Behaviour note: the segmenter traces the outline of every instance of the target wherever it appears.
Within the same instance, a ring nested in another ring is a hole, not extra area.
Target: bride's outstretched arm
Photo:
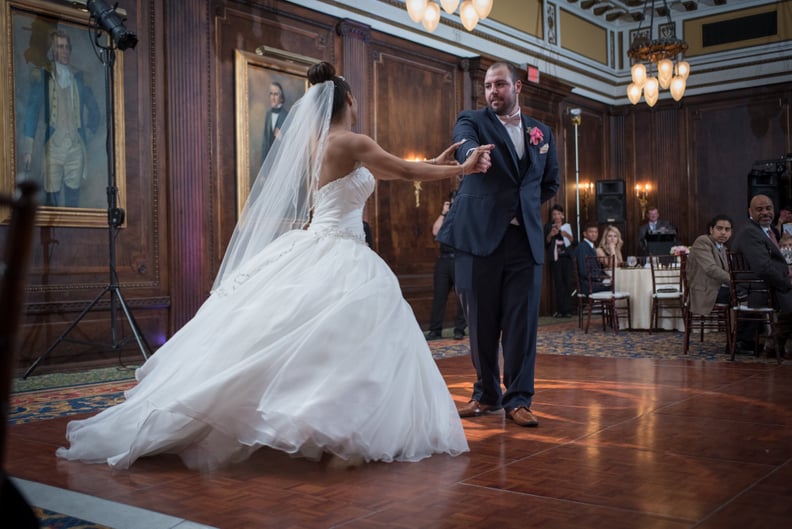
[[[366,135],[350,133],[349,146],[353,156],[367,166],[377,178],[385,180],[394,179],[425,181],[439,180],[455,177],[460,177],[473,172],[484,172],[489,168],[489,164],[484,162],[479,163],[480,159],[489,153],[494,145],[485,145],[475,148],[463,164],[449,162],[459,144],[453,144],[435,159],[422,163],[407,161],[389,153],[383,149],[372,139]]]

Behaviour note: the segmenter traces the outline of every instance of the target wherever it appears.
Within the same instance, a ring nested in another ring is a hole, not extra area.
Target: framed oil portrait
[[[125,172],[123,92],[123,53],[115,53],[112,120],[108,120],[106,59],[100,48],[107,45],[107,35],[89,27],[89,15],[77,6],[36,0],[7,0],[0,9],[0,27],[7,28],[2,48],[10,52],[0,54],[0,68],[8,73],[0,98],[2,118],[3,174],[0,178],[0,190],[10,192],[20,180],[33,180],[41,186],[37,224],[51,226],[102,227],[108,224],[108,206],[107,189],[111,179],[118,190],[116,207],[125,208]],[[113,153],[114,175],[109,174],[107,136],[108,121],[114,124],[115,142]]]
[[[278,134],[291,106],[307,92],[308,84],[306,74],[311,65],[320,61],[312,58],[261,45],[254,53],[235,49],[236,130],[237,158],[237,209],[240,214],[268,151]]]

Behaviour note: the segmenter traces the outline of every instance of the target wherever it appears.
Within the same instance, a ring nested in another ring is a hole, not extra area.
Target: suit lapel
[[[708,243],[711,247],[711,251],[716,262],[719,262],[724,270],[729,270],[723,254],[719,250],[716,243],[709,237],[707,237]]]
[[[529,132],[532,127],[528,117],[522,114],[523,135],[523,139],[525,147],[525,152],[529,159],[529,167],[537,163],[536,157],[538,153],[537,146],[532,145],[530,141],[530,137]]]

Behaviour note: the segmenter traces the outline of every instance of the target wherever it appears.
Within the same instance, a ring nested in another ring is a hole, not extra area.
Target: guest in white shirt
[[[565,222],[564,211],[562,205],[556,204],[551,207],[551,220],[544,226],[545,241],[555,300],[555,311],[553,316],[557,318],[571,317],[573,310],[573,302],[572,293],[574,289],[572,255],[574,238],[570,224]]]

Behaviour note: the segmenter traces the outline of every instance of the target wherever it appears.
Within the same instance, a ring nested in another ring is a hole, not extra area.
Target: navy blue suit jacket
[[[586,257],[597,257],[596,249],[591,246],[585,239],[578,244],[576,251],[576,258],[578,270],[578,275],[580,282],[579,292],[586,294],[590,294],[587,270]],[[593,275],[593,282],[591,292],[595,292],[603,290],[602,279],[607,275],[601,270]]]
[[[464,111],[458,116],[453,135],[453,142],[464,141],[455,154],[462,163],[470,150],[480,145],[495,144],[491,154],[492,166],[487,173],[476,173],[464,176],[452,206],[437,236],[437,240],[464,252],[479,256],[491,255],[501,242],[512,218],[517,217],[524,226],[533,258],[538,265],[544,263],[544,243],[541,204],[554,196],[559,186],[556,147],[551,129],[535,119],[522,115],[526,154],[529,158],[522,171],[510,135],[494,113],[489,107],[480,110]],[[530,132],[535,126],[542,132],[543,138],[538,145],[531,145]]]

